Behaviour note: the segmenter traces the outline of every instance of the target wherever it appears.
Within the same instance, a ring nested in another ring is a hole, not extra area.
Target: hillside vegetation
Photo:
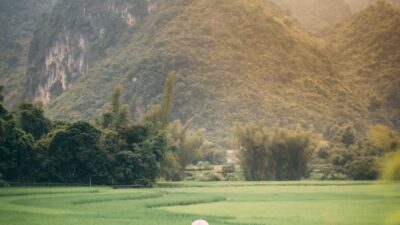
[[[380,2],[353,16],[350,20],[343,23],[330,30],[326,35],[330,48],[334,49],[333,60],[337,65],[342,76],[342,82],[352,90],[350,98],[352,98],[360,104],[359,109],[372,113],[373,123],[379,123],[388,124],[398,127],[400,122],[398,120],[400,104],[400,48],[398,44],[400,41],[400,10],[386,3]]]
[[[140,96],[148,103],[157,102],[166,73],[173,70],[177,72],[177,86],[175,102],[175,116],[184,119],[194,117],[194,123],[205,127],[212,132],[222,132],[230,129],[232,121],[264,119],[271,125],[279,121],[284,125],[299,123],[325,125],[330,119],[332,123],[337,123],[337,109],[350,107],[345,97],[345,90],[340,83],[337,72],[330,62],[328,56],[321,51],[318,40],[302,30],[278,8],[263,1],[175,1],[163,2],[156,13],[146,18],[127,42],[109,52],[110,56],[100,62],[72,87],[49,105],[51,115],[61,118],[90,118],[102,109],[107,94],[115,84],[122,83],[128,92],[125,97],[125,101],[131,104],[133,109],[136,98]]]
[[[193,117],[193,124],[197,127],[204,127],[209,131],[208,136],[222,144],[227,144],[232,123],[263,120],[266,126],[278,125],[289,128],[298,125],[322,132],[328,137],[331,132],[346,124],[354,126],[357,132],[363,134],[369,125],[377,123],[398,127],[399,102],[398,77],[399,70],[398,23],[398,8],[388,4],[378,3],[352,16],[351,14],[363,8],[356,0],[336,1],[317,1],[313,0],[295,1],[196,0],[109,0],[97,1],[91,0],[71,1],[61,0],[41,18],[30,46],[29,54],[15,58],[9,62],[14,63],[21,59],[12,76],[2,74],[2,82],[7,84],[6,103],[16,103],[23,95],[30,100],[40,100],[46,105],[49,116],[58,119],[93,119],[105,110],[109,94],[118,83],[124,85],[123,103],[129,104],[131,112],[136,112],[136,99],[142,97],[144,106],[160,102],[163,84],[169,71],[176,71],[176,87],[173,117],[185,121]],[[1,65],[2,70],[10,71],[8,67]],[[11,53],[0,55],[10,57]]]
[[[7,93],[5,101],[7,105],[12,106],[23,97],[24,90],[26,87],[26,79],[25,75],[29,45],[35,29],[41,17],[42,13],[51,8],[55,0],[37,0],[33,1],[29,0],[1,0],[0,5],[0,83],[7,84],[6,92]]]

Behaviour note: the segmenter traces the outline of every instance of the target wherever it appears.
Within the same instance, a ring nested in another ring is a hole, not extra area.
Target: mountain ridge
[[[224,144],[228,142],[231,124],[236,121],[250,121],[263,120],[269,126],[279,125],[289,127],[301,126],[327,134],[341,126],[351,124],[362,135],[370,124],[380,123],[396,127],[400,125],[395,121],[400,112],[396,104],[399,95],[394,81],[399,67],[397,60],[399,56],[396,35],[397,9],[391,5],[379,3],[351,16],[344,1],[339,2],[337,8],[344,13],[327,22],[323,31],[307,30],[305,22],[275,3],[263,0],[248,1],[242,0],[197,0],[168,0],[164,1],[146,0],[85,0],[73,2],[62,0],[42,18],[42,23],[36,31],[31,46],[28,61],[30,66],[26,74],[30,81],[28,97],[45,102],[49,115],[54,118],[75,120],[96,118],[104,109],[114,87],[121,83],[125,89],[123,99],[134,113],[136,99],[142,97],[146,105],[159,102],[166,75],[171,71],[176,71],[176,85],[174,117],[185,120],[193,117],[195,126],[207,128],[212,140]],[[379,68],[386,71],[373,79],[364,79],[364,75],[378,74]],[[323,17],[324,7],[320,8],[315,15]],[[389,55],[380,50],[381,46],[388,49]],[[389,58],[379,58],[380,52]],[[383,78],[382,86],[375,85]]]

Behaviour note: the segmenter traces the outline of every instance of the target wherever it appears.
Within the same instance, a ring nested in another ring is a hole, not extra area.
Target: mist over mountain
[[[270,0],[279,6],[283,9],[286,9],[288,14],[291,15],[307,28],[312,31],[316,31],[320,29],[328,27],[349,18],[352,14],[352,10],[349,3],[344,0],[300,0]]]
[[[383,0],[344,0],[351,8],[353,13],[355,13],[365,9],[371,5],[376,3]],[[382,1],[395,5],[399,5],[400,3],[400,1],[398,0],[384,0]]]
[[[176,88],[174,104],[174,118],[187,119],[194,117],[194,125],[207,128],[210,136],[222,142],[227,138],[233,122],[242,121],[264,120],[267,125],[295,126],[300,125],[314,128],[322,132],[330,128],[351,123],[362,133],[368,125],[378,122],[398,127],[399,101],[399,86],[397,82],[399,75],[399,11],[397,7],[389,4],[371,2],[372,6],[365,6],[356,0],[330,1],[306,0],[302,1],[228,0],[84,0],[74,1],[60,0],[42,16],[31,41],[27,41],[29,48],[18,72],[13,73],[12,79],[19,80],[10,90],[19,90],[28,99],[42,101],[46,106],[50,116],[60,119],[94,119],[103,111],[113,88],[119,83],[125,87],[124,103],[129,104],[134,113],[136,98],[143,97],[145,105],[160,102],[163,85],[169,71],[176,71]],[[51,6],[49,0],[41,9],[39,15]],[[15,102],[17,98],[12,96],[8,102]],[[8,85],[13,83],[3,80]]]

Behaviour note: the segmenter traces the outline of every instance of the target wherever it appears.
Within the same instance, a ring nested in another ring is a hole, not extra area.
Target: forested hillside
[[[344,84],[351,89],[351,98],[358,102],[358,109],[370,112],[372,116],[372,123],[379,123],[388,124],[399,127],[400,89],[400,48],[398,44],[400,41],[400,10],[389,4],[380,2],[353,16],[350,20],[343,23],[333,29],[326,34],[327,42],[334,51],[333,56],[333,60],[339,69]]]
[[[173,69],[177,74],[177,86],[175,102],[175,117],[186,119],[193,117],[196,125],[203,126],[220,136],[229,129],[233,121],[265,119],[268,124],[280,122],[284,125],[303,124],[314,124],[321,128],[329,122],[336,123],[340,108],[348,108],[350,103],[343,100],[344,87],[340,84],[337,72],[326,55],[319,46],[319,41],[300,28],[283,11],[271,4],[264,1],[185,1],[176,0],[159,3],[156,11],[134,26],[130,36],[123,43],[106,52],[109,56],[99,61],[66,92],[50,101],[48,105],[52,116],[72,119],[91,118],[102,109],[109,93],[114,85],[122,83],[127,91],[125,102],[131,104],[134,112],[136,98],[143,97],[145,104],[158,101],[160,90],[166,74]],[[35,74],[31,73],[29,79],[36,80]],[[351,117],[342,117],[344,122]]]
[[[15,102],[23,98],[24,89],[26,88],[26,79],[25,75],[27,62],[26,61],[29,46],[33,33],[42,14],[46,11],[51,8],[55,0],[16,0],[2,0],[0,4],[0,83],[7,84],[6,93],[7,91],[6,105],[10,106],[15,104]]]
[[[344,124],[351,124],[362,135],[369,125],[377,123],[398,127],[397,117],[399,113],[398,98],[399,49],[398,45],[399,11],[396,6],[370,1],[361,3],[357,0],[329,1],[305,0],[301,1],[229,0],[83,0],[75,1],[59,0],[50,11],[51,1],[42,0],[43,4],[25,3],[21,0],[1,5],[1,12],[4,29],[17,28],[1,34],[7,45],[2,44],[1,81],[6,87],[7,105],[16,104],[22,97],[43,102],[50,117],[61,119],[93,119],[104,110],[112,89],[120,83],[124,86],[123,102],[130,105],[130,110],[134,112],[141,107],[136,104],[138,99],[143,99],[143,106],[160,102],[163,84],[169,71],[176,71],[176,87],[173,117],[185,120],[193,117],[194,126],[207,128],[209,136],[220,143],[226,143],[233,122],[263,120],[267,126],[278,125],[289,127],[300,125],[328,134]],[[5,8],[17,4],[32,9],[24,14],[23,8],[12,8],[20,13],[15,14]],[[41,22],[26,24],[23,14]],[[28,26],[31,35],[36,26],[32,41],[29,35],[20,35]]]

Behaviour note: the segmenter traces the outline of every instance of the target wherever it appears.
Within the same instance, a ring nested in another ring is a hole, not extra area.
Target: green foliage
[[[356,180],[373,180],[378,179],[381,168],[381,163],[384,152],[377,148],[367,139],[359,141],[355,144],[349,147],[344,144],[337,145],[332,148],[332,154],[330,158],[331,162],[335,167],[334,173],[343,174],[348,178]]]
[[[381,125],[377,125],[377,126],[370,127],[369,131],[368,132],[368,138],[375,147],[386,153],[396,151],[398,148],[400,144],[400,135],[395,131],[385,126]]]
[[[359,157],[352,161],[347,164],[346,165],[347,172],[348,176],[354,180],[374,180],[378,178],[379,176],[380,171],[380,167],[378,161],[376,157]]]
[[[165,180],[170,181],[179,181],[183,180],[185,176],[184,171],[181,166],[178,160],[178,156],[177,156],[176,152],[172,151],[167,151],[164,156],[164,159],[161,163],[161,175]]]
[[[226,174],[229,173],[234,173],[236,170],[236,168],[234,164],[230,164],[228,165],[224,165],[222,169],[222,172]]]
[[[143,98],[139,96],[136,100],[135,103],[135,120],[137,124],[138,122],[138,124],[142,123],[142,118],[145,111],[144,103],[143,102]]]
[[[387,156],[385,166],[382,173],[382,177],[384,180],[395,181],[399,181],[400,179],[400,151],[398,151],[394,153],[391,153]]]
[[[121,96],[123,91],[123,87],[119,84],[114,90],[112,94],[111,100],[108,111],[102,114],[100,119],[95,122],[103,128],[103,129],[110,128],[120,128],[125,126],[129,126],[129,125],[131,121],[131,114],[128,105],[122,105],[121,102]]]
[[[161,128],[162,128],[161,118],[162,116],[162,109],[161,105],[150,105],[147,110],[143,115],[140,120],[140,124],[145,124],[150,127],[155,131]]]
[[[344,75],[341,82],[351,84],[349,87],[357,100],[353,104],[358,108],[369,109],[365,114],[370,114],[370,118],[374,118],[373,123],[383,123],[390,127],[398,127],[398,100],[397,103],[399,77],[395,75],[399,73],[398,60],[400,55],[398,49],[398,44],[400,41],[400,32],[398,28],[400,24],[400,10],[392,5],[385,3],[385,1],[381,1],[368,7],[364,10],[356,14],[348,20],[331,29],[324,34],[328,45],[332,47],[332,61],[336,63],[340,73]],[[371,123],[365,123],[363,129],[357,128],[362,131]],[[370,1],[363,1],[368,5],[372,2]],[[378,1],[371,1],[374,3]],[[382,120],[379,118],[386,118]]]
[[[209,131],[208,138],[217,144],[227,146],[228,132],[233,121],[257,120],[261,118],[268,118],[267,123],[272,124],[284,117],[282,122],[285,126],[293,123],[312,124],[319,128],[326,124],[336,124],[339,109],[350,110],[342,117],[345,122],[364,113],[352,108],[354,101],[343,101],[349,94],[347,87],[342,86],[335,67],[331,64],[328,56],[317,39],[300,28],[285,12],[269,2],[236,0],[236,1],[211,2],[202,1],[167,1],[159,3],[159,10],[144,17],[132,31],[129,39],[107,50],[107,58],[94,62],[91,70],[65,93],[53,100],[49,107],[49,114],[56,117],[78,118],[92,119],[103,105],[112,85],[122,83],[127,91],[124,97],[131,106],[132,111],[136,110],[135,101],[141,95],[144,105],[160,104],[167,95],[161,96],[161,92],[169,71],[176,71],[175,77],[176,81],[172,117],[185,121],[193,117],[195,127],[205,127]],[[157,116],[168,118],[157,107],[151,107],[152,114],[147,119],[153,122]]]
[[[99,144],[100,140],[101,132],[88,123],[86,122],[76,122],[65,129],[57,132],[56,133],[49,144],[48,149],[48,168],[52,178],[59,182],[73,182],[88,183],[90,179],[98,183],[103,182],[107,173],[106,162],[106,153],[101,149]]]
[[[109,112],[103,114],[103,127],[104,131],[101,140],[101,146],[108,154],[111,165],[110,175],[113,184],[132,184],[149,186],[153,184],[157,177],[161,175],[160,167],[169,149],[165,132],[154,125],[160,121],[158,116],[154,121],[148,121],[142,125],[131,125],[130,114],[129,108],[125,105],[121,107],[120,101],[122,93],[122,85],[114,90],[110,106]]]
[[[314,140],[312,135],[300,130],[293,131],[277,128],[273,131],[268,131],[261,123],[257,124],[236,124],[234,127],[234,133],[235,139],[240,150],[240,157],[241,165],[246,180],[298,180],[307,176],[308,165],[314,145]]]
[[[208,170],[213,170],[214,168],[212,164],[211,166],[211,163],[207,161],[199,161],[191,168],[192,167],[187,167],[187,170],[191,171],[192,170],[201,170],[199,171]]]
[[[0,106],[0,172],[5,180],[12,181],[23,181],[29,179],[32,172],[31,169],[33,167],[32,163],[34,156],[32,150],[34,142],[32,136],[17,128],[14,120],[14,116],[5,109],[1,103]]]
[[[164,86],[163,99],[160,105],[150,105],[145,113],[139,111],[142,110],[138,104],[139,114],[141,115],[137,115],[141,123],[148,123],[156,130],[163,130],[167,128],[171,120],[171,112],[173,104],[173,99],[175,83],[175,77],[174,72],[170,72],[167,77],[167,79]]]
[[[169,155],[176,155],[175,147],[171,146],[165,130],[160,129],[148,122],[142,125],[132,125],[129,109],[126,105],[121,105],[122,87],[117,87],[112,95],[110,106],[108,112],[102,114],[101,120],[95,121],[100,129],[87,122],[82,121],[73,123],[62,121],[51,121],[45,118],[41,104],[21,103],[15,116],[8,112],[0,103],[0,174],[8,181],[48,182],[109,184],[140,185],[151,186],[161,174],[161,166],[169,165],[165,162],[170,159]],[[173,160],[170,168],[166,168],[168,177],[174,179],[181,174],[181,168],[178,162],[179,167],[177,172]],[[187,142],[182,142],[181,146],[188,147]],[[157,123],[163,121],[158,116]],[[164,104],[163,108],[171,108]],[[17,124],[22,130],[18,129]]]
[[[347,147],[348,147],[356,143],[356,138],[354,129],[350,126],[346,126],[339,129],[339,130],[336,135],[336,136],[341,143]]]
[[[2,176],[0,176],[0,187],[8,187],[9,185],[7,182],[2,179]]]
[[[45,117],[43,109],[41,103],[35,103],[35,104],[23,102],[18,106],[18,110],[16,114],[17,120],[17,126],[21,129],[27,133],[31,134],[36,140],[41,138],[42,136],[47,134],[51,130],[52,126],[51,121]]]
[[[197,160],[202,161],[206,161],[212,164],[218,165],[222,164],[226,162],[226,152],[222,149],[217,146],[213,143],[209,141],[205,140],[199,150],[200,151],[200,155]]]
[[[209,182],[222,181],[223,179],[220,175],[211,171],[206,171],[208,172],[204,172],[196,177],[195,176],[195,181],[205,182]]]
[[[200,130],[191,130],[190,128],[192,123],[191,119],[184,124],[179,120],[172,122],[168,127],[167,132],[171,146],[176,146],[176,151],[177,159],[180,165],[183,169],[190,164],[195,160],[199,158],[200,154],[201,154],[200,149],[204,142],[204,130],[198,129]]]
[[[130,27],[126,25],[119,14],[111,10],[101,1],[64,1],[58,2],[54,9],[44,15],[31,46],[28,63],[13,59],[15,54],[3,54],[10,57],[11,66],[19,63],[29,67],[27,75],[33,80],[29,91],[32,97],[38,84],[45,84],[48,77],[43,71],[45,60],[50,48],[68,36],[73,44],[82,36],[87,42],[89,71],[82,78],[79,72],[69,84],[68,92],[52,98],[49,108],[51,117],[74,119],[94,119],[107,100],[111,87],[123,83],[128,92],[123,98],[128,102],[132,111],[136,109],[135,100],[142,95],[144,104],[154,104],[162,101],[161,93],[168,71],[176,71],[176,82],[175,107],[171,115],[184,121],[193,116],[196,127],[206,127],[215,143],[226,145],[227,135],[231,122],[268,118],[267,124],[273,124],[279,119],[286,126],[294,123],[313,124],[320,131],[325,125],[357,123],[355,133],[362,133],[364,128],[378,114],[389,125],[397,126],[398,96],[397,68],[398,54],[396,50],[398,10],[391,6],[379,4],[324,33],[323,40],[305,31],[286,11],[290,10],[293,17],[313,27],[323,27],[328,24],[333,24],[349,16],[349,9],[343,1],[315,0],[280,0],[274,2],[286,10],[281,10],[273,4],[262,1],[229,1],[209,3],[205,1],[172,1],[158,2],[158,10],[148,14],[148,2],[133,0],[127,1],[128,12],[135,16],[137,25]],[[19,8],[10,3],[3,5],[12,14],[21,14]],[[16,92],[18,84],[28,82],[20,81],[7,88],[7,92]],[[23,1],[34,12],[38,6],[27,1]],[[74,46],[70,46],[71,55],[80,55]],[[22,80],[26,68],[16,73]],[[125,6],[123,1],[116,1],[115,6]],[[67,71],[67,76],[77,71]],[[4,16],[6,22],[10,15]],[[18,6],[25,4],[18,2]]]
[[[140,142],[133,143],[130,148],[128,147],[112,155],[112,169],[111,173],[114,184],[121,184],[152,185],[160,174],[160,162],[163,160],[167,142],[164,135],[161,133],[158,135]]]
[[[175,74],[174,72],[170,72],[167,77],[167,79],[165,83],[165,86],[163,96],[163,101],[161,107],[162,112],[162,116],[161,120],[162,128],[166,128],[171,120],[171,115],[173,104],[173,97],[175,85]]]

